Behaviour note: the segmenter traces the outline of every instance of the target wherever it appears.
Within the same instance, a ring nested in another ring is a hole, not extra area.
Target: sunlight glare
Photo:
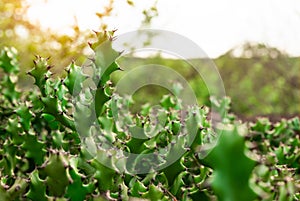
[[[90,0],[85,3],[81,0],[69,0],[65,1],[57,0],[47,0],[43,1],[39,0],[27,0],[29,7],[27,14],[28,19],[33,23],[37,24],[43,29],[49,29],[58,33],[68,34],[72,34],[72,26],[77,24],[82,30],[88,29],[92,27],[97,27],[100,23],[98,18],[94,13],[101,11],[103,7],[105,2],[97,0]]]
[[[298,43],[300,36],[300,4],[298,0],[287,0],[283,2],[280,0],[268,0],[264,1],[258,0],[247,1],[233,0],[226,2],[219,0],[203,1],[193,0],[188,2],[180,0],[167,1],[158,0],[157,7],[159,13],[159,17],[154,19],[151,24],[151,28],[172,31],[185,36],[196,42],[210,57],[216,57],[226,53],[229,49],[245,42],[258,42],[279,48],[293,55],[300,55],[300,47]],[[32,23],[39,25],[42,29],[54,31],[58,33],[73,35],[72,25],[77,24],[81,31],[85,31],[98,30],[102,22],[94,13],[102,12],[104,7],[108,5],[109,0],[25,0],[30,5],[27,16]],[[119,1],[115,0],[114,9],[112,16],[104,19],[109,29],[118,29],[118,34],[120,34],[140,28],[143,17],[142,10],[151,7],[156,0],[134,0],[135,6],[133,7],[127,5],[126,0]]]

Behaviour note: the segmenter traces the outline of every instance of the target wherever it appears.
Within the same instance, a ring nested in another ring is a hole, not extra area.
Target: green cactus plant
[[[3,70],[1,77],[0,96],[0,200],[69,200],[73,201],[88,200],[131,200],[135,199],[161,200],[299,200],[300,158],[299,141],[300,124],[298,118],[287,120],[274,124],[265,119],[261,119],[243,126],[237,126],[234,115],[229,114],[230,99],[212,100],[213,105],[222,118],[223,129],[216,131],[209,118],[209,110],[205,107],[192,107],[187,109],[185,117],[181,116],[181,103],[172,95],[165,95],[160,102],[161,108],[154,118],[152,112],[156,110],[148,104],[144,105],[139,114],[133,114],[125,108],[134,103],[131,99],[123,98],[113,94],[114,89],[110,81],[110,75],[115,71],[120,69],[116,61],[121,54],[112,49],[112,44],[114,31],[96,33],[97,41],[90,46],[96,55],[87,66],[92,70],[88,73],[72,62],[66,69],[66,75],[61,78],[52,76],[50,60],[37,56],[32,70],[28,73],[35,81],[36,89],[29,91],[21,91],[17,88],[19,69],[16,50],[12,48],[2,48],[0,54],[0,66]],[[216,139],[218,133],[220,134],[218,142],[211,151],[203,149],[205,144]],[[180,85],[174,85],[176,94],[180,93]],[[152,122],[156,117],[159,123],[153,127]],[[143,169],[148,171],[137,174],[135,172]],[[246,134],[241,131],[241,127],[247,130]],[[152,158],[143,157],[151,153]]]

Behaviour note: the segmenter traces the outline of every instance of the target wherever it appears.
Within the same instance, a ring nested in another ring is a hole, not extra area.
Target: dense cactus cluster
[[[183,112],[181,102],[172,95],[167,95],[162,98],[159,110],[144,104],[139,114],[132,114],[128,109],[133,102],[129,99],[115,95],[110,80],[110,74],[120,69],[116,61],[120,54],[112,49],[113,32],[97,33],[98,41],[90,45],[96,54],[84,68],[72,63],[66,69],[66,75],[62,78],[53,76],[47,59],[37,56],[32,70],[27,73],[34,78],[36,88],[29,91],[21,91],[17,86],[19,69],[16,50],[12,48],[2,48],[0,55],[0,66],[3,70],[1,77],[0,98],[0,200],[31,200],[35,201],[50,200],[69,200],[73,201],[90,200],[133,200],[137,199],[158,200],[228,200],[233,201],[262,200],[300,200],[300,159],[299,138],[300,130],[299,119],[283,120],[275,125],[264,119],[259,119],[256,123],[242,124],[234,119],[232,115],[226,115],[230,102],[228,98],[218,101],[212,101],[223,118],[218,128],[214,129],[208,116],[209,110],[205,107],[190,107]],[[219,138],[215,147],[208,153],[203,154],[205,144]]]
[[[257,190],[264,200],[300,200],[300,125],[299,118],[295,118],[288,121],[284,119],[277,123],[273,124],[266,118],[261,118],[257,122],[249,124],[250,130],[246,138],[249,143],[249,147],[254,158],[256,158],[258,164],[255,168],[251,179],[255,184]]]

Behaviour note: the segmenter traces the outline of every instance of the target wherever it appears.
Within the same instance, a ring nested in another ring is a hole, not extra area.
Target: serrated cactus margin
[[[122,121],[131,122],[135,126],[124,128],[114,121],[113,110],[132,103],[125,99],[112,98],[113,87],[110,81],[110,74],[120,69],[116,61],[120,53],[113,51],[109,41],[113,40],[113,32],[96,33],[98,41],[90,45],[98,56],[91,63],[93,74],[86,74],[73,62],[66,69],[66,75],[61,78],[53,77],[48,59],[37,56],[33,68],[28,74],[34,78],[36,88],[29,91],[19,91],[17,86],[19,69],[17,50],[5,47],[0,52],[0,66],[3,70],[0,83],[0,200],[8,201],[13,200],[69,200],[73,201],[90,200],[131,200],[135,198],[151,200],[217,200],[249,200],[257,195],[259,200],[300,200],[299,177],[299,143],[300,122],[298,118],[287,120],[274,124],[265,119],[247,125],[247,134],[241,134],[238,129],[223,132],[219,142],[207,158],[200,157],[203,145],[215,132],[208,118],[209,112],[205,107],[194,108],[189,110],[185,119],[181,119],[178,105],[171,95],[163,98],[160,103],[166,119],[162,127],[152,130],[158,133],[152,138],[135,139],[130,136],[130,131],[137,130],[146,133],[153,129],[149,122],[152,108],[146,105],[138,116],[128,113]],[[159,163],[163,164],[167,162],[162,152],[168,147],[174,152],[185,151],[183,155],[171,165],[159,171],[151,171],[145,174],[129,174],[124,170],[147,167],[150,162],[139,156],[133,160],[123,160],[127,156],[110,150],[112,161],[109,161],[114,169],[106,167],[98,160],[108,153],[104,148],[93,147],[96,136],[103,147],[109,143],[126,153],[153,153]],[[229,111],[229,98],[215,103],[222,116]],[[174,144],[174,136],[180,135],[179,130],[198,133],[193,141],[183,134]],[[82,90],[82,83],[89,78],[97,85]],[[224,117],[223,123],[230,127],[234,125],[234,116]],[[109,53],[97,48],[107,40],[106,49]],[[87,113],[92,105],[97,105],[96,113]],[[82,146],[82,140],[86,140],[91,147]],[[82,99],[78,102],[74,102],[73,97]],[[93,121],[98,121],[97,129]],[[95,155],[91,154],[90,149],[94,150]],[[86,135],[83,139],[82,134]]]

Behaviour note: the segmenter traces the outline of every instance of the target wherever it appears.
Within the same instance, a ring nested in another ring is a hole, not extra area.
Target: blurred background
[[[201,47],[208,57],[214,60],[224,82],[226,93],[232,100],[232,111],[239,117],[243,119],[252,119],[258,116],[267,116],[274,121],[284,117],[289,118],[300,114],[300,2],[296,0],[254,0],[250,1],[232,0],[213,0],[209,1],[197,0],[184,1],[180,0],[54,0],[0,0],[0,48],[7,46],[14,46],[18,51],[21,68],[23,72],[19,75],[22,79],[22,86],[31,86],[25,74],[32,66],[35,54],[45,57],[51,57],[51,62],[55,67],[54,71],[59,75],[73,59],[79,66],[91,52],[87,43],[96,39],[93,31],[118,29],[116,35],[143,28],[163,29],[175,32],[191,39]],[[166,58],[158,53],[147,59],[130,55],[119,60],[120,66],[136,66],[148,63],[153,63],[171,67],[175,69],[188,79],[196,94],[200,103],[209,104],[209,95],[204,83],[183,60],[176,58]],[[149,86],[139,90],[134,97],[138,102],[147,97],[151,103],[167,91],[157,86]],[[113,78],[116,82],[121,76],[117,74]]]

